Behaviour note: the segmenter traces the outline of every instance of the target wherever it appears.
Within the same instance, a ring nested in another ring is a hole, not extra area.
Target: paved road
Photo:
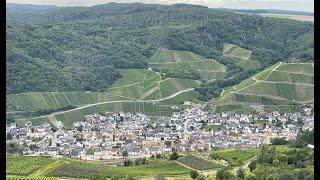
[[[152,100],[130,100],[112,101],[100,102],[79,107],[69,110],[55,112],[48,115],[38,116],[39,117],[28,118],[29,119],[45,118],[49,116],[52,116],[65,113],[74,111],[90,107],[98,105],[114,103],[134,102],[158,102],[173,98],[174,97],[182,93],[194,90],[194,88],[189,88],[191,89],[186,89],[175,93],[171,95],[160,99]],[[27,118],[21,118],[19,119],[15,119],[18,120],[26,120]]]

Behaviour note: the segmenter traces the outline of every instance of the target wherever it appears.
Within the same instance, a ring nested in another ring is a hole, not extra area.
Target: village
[[[268,113],[244,114],[211,113],[204,110],[205,106],[201,104],[193,104],[193,107],[179,112],[174,112],[171,117],[158,117],[150,116],[140,113],[108,112],[97,114],[86,115],[82,121],[73,122],[73,128],[64,128],[62,121],[57,121],[55,125],[57,129],[53,129],[49,123],[44,123],[40,125],[33,125],[29,120],[20,129],[14,122],[6,126],[6,137],[10,136],[10,141],[21,145],[23,155],[37,155],[35,156],[47,155],[55,157],[69,157],[77,159],[90,160],[103,160],[120,159],[124,157],[124,151],[127,157],[134,158],[146,158],[160,154],[168,154],[174,151],[192,151],[205,152],[217,148],[223,148],[238,147],[243,149],[259,147],[264,144],[270,144],[270,140],[274,138],[283,138],[287,140],[294,140],[301,129],[304,130],[312,130],[314,126],[314,117],[312,108],[304,108],[301,112],[281,114],[277,112]]]

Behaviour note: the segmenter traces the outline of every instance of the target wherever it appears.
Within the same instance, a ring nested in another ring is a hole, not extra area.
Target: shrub
[[[179,159],[179,156],[177,152],[173,152],[170,156],[170,160],[175,160]]]
[[[197,178],[199,175],[199,173],[195,170],[194,170],[190,172],[190,177],[193,179]]]

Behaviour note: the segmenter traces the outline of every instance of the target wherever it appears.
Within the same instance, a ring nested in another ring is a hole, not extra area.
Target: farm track
[[[70,112],[83,109],[86,108],[98,105],[106,104],[117,103],[135,102],[144,102],[148,103],[149,102],[160,102],[165,100],[170,99],[181,94],[182,93],[194,90],[194,88],[189,88],[191,89],[186,89],[175,93],[171,95],[160,99],[152,100],[138,100],[132,101],[128,100],[112,101],[100,102],[79,107],[70,110],[55,112],[48,115],[39,116],[31,118],[25,118],[15,119],[18,120],[37,119],[38,118],[46,118],[50,116],[53,116]]]
[[[282,63],[281,61],[279,64],[270,71],[264,80],[267,80],[272,73],[274,71],[283,64]]]
[[[120,86],[112,87],[108,88],[108,90],[113,89],[121,88],[125,87],[129,87],[135,85],[143,83],[144,82],[135,82],[137,83],[127,84],[129,85]]]
[[[149,63],[150,64],[174,64],[181,63],[181,61],[177,61],[175,62],[163,62]],[[204,60],[200,60],[188,61],[182,61],[187,63],[188,62],[194,63],[208,61],[213,61],[209,59],[202,59]]]
[[[160,88],[157,86],[156,86],[154,87],[148,91],[142,94],[142,99],[143,99],[148,96]]]
[[[235,91],[231,91],[227,94],[233,93],[237,93],[243,90],[253,86],[259,83],[260,82],[262,81],[260,80],[259,80],[254,76],[253,75],[252,80],[256,81],[255,82],[249,85],[239,89]],[[266,80],[274,70],[278,68],[282,63],[281,61],[280,63],[269,72],[267,76],[264,80]],[[268,80],[267,82],[269,82]],[[227,95],[226,93],[225,95]]]

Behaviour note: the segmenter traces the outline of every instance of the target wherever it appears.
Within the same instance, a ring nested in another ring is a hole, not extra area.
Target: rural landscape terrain
[[[313,146],[314,66],[314,33],[313,14],[297,12],[270,10],[250,10],[212,9],[202,6],[182,4],[168,5],[133,3],[111,3],[89,7],[67,7],[11,4],[7,3],[6,26],[6,132],[7,142],[6,171],[7,179],[189,179],[314,179]]]

